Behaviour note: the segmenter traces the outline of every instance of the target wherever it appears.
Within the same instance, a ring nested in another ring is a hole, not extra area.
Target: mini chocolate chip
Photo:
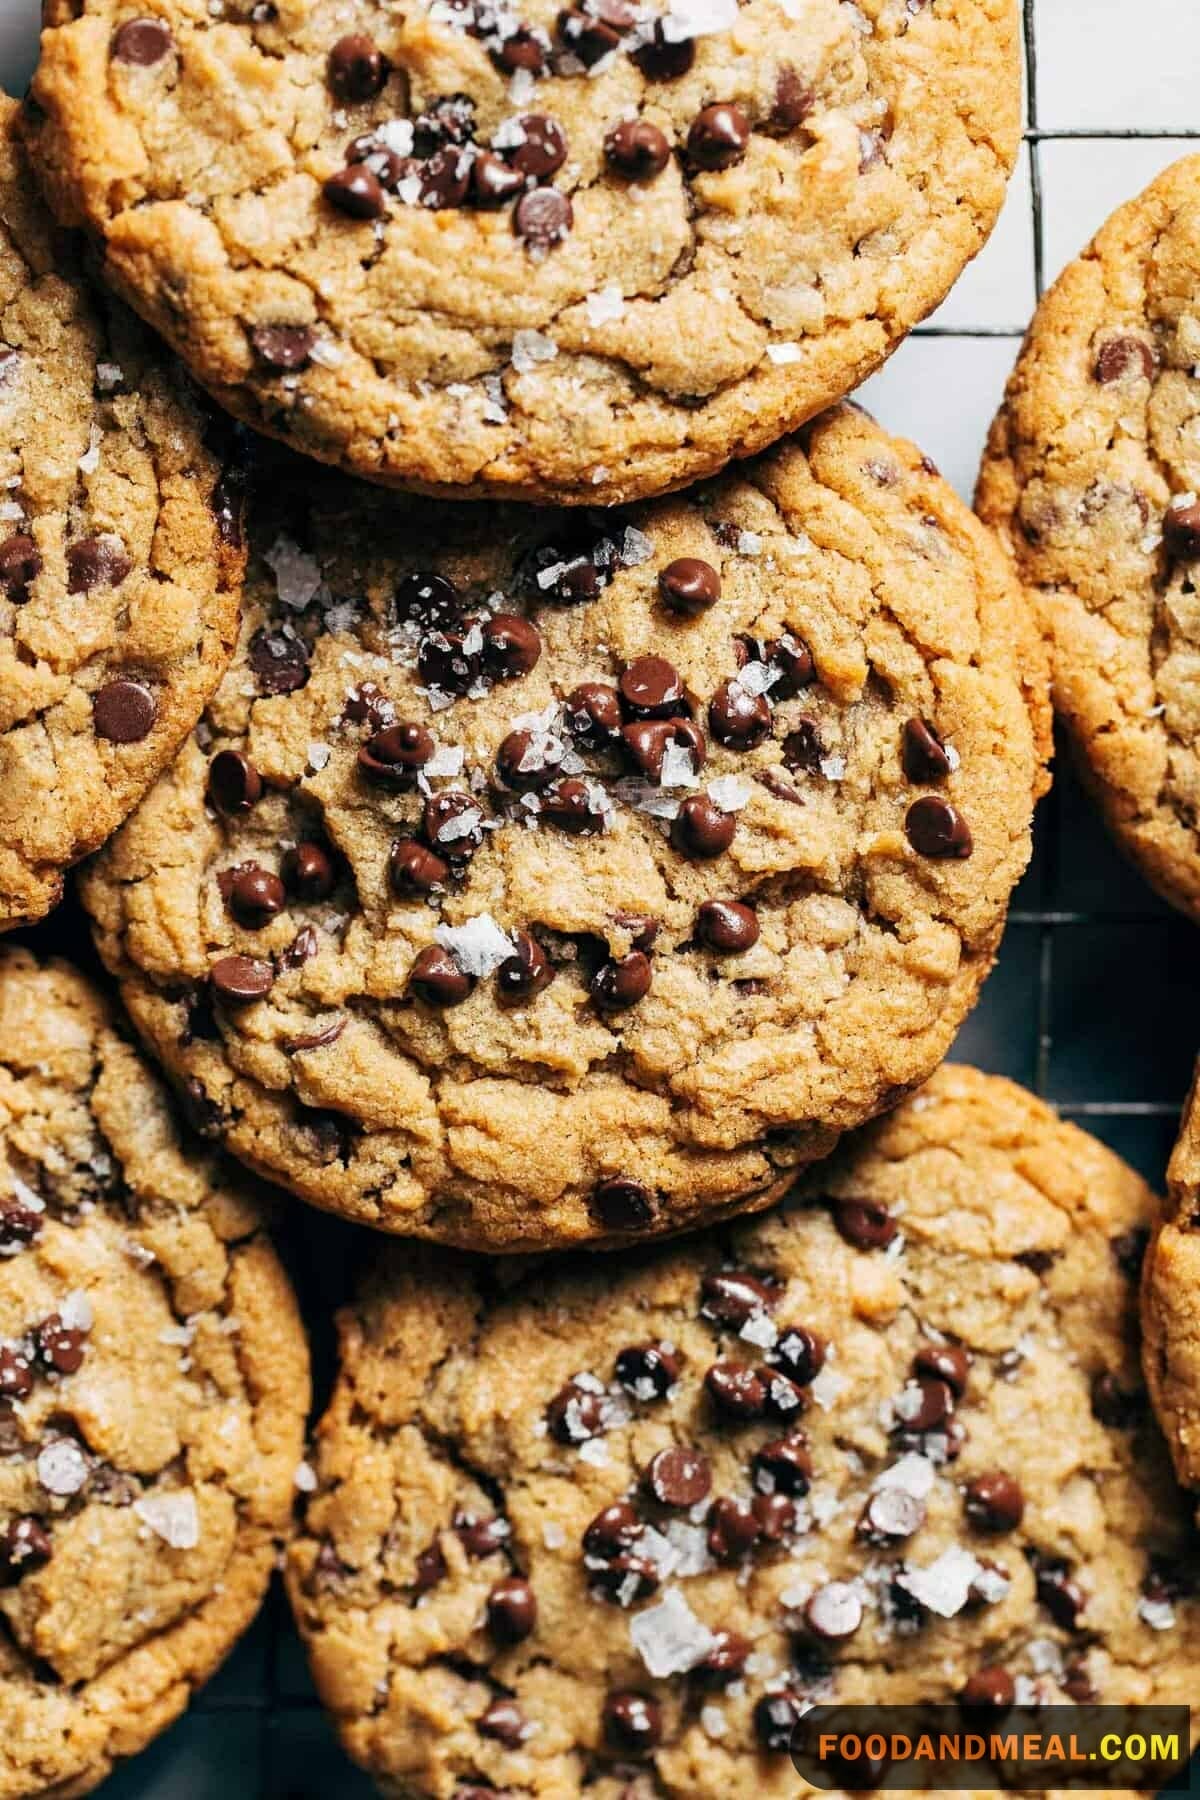
[[[129,66],[148,68],[155,66],[167,58],[174,46],[174,38],[168,27],[161,21],[151,18],[138,18],[125,22],[113,36],[110,55],[113,61]]]
[[[752,1508],[764,1540],[773,1543],[781,1541],[796,1529],[797,1513],[794,1501],[781,1494],[757,1494],[752,1501]]]
[[[755,1705],[753,1713],[753,1725],[756,1738],[763,1749],[772,1754],[785,1754],[791,1749],[795,1734],[806,1709],[806,1705],[794,1696],[781,1692],[765,1694]]]
[[[772,105],[765,128],[774,133],[784,134],[793,130],[807,117],[813,106],[815,98],[812,88],[802,79],[793,65],[786,63],[779,65]]]
[[[26,1572],[46,1564],[52,1557],[52,1543],[50,1537],[37,1519],[29,1515],[12,1518],[0,1540],[0,1567],[9,1578],[18,1578]]]
[[[678,1353],[661,1343],[648,1343],[640,1346],[630,1346],[619,1352],[615,1360],[615,1374],[618,1381],[631,1395],[644,1402],[665,1398],[680,1379],[681,1363]]]
[[[521,677],[531,672],[540,659],[542,646],[540,634],[529,620],[519,615],[498,613],[484,623],[482,629],[483,639],[482,662],[484,670],[495,681],[507,681]]]
[[[546,787],[558,777],[565,749],[560,741],[546,734],[521,729],[509,733],[500,744],[495,759],[496,773],[503,784],[516,792],[532,792]]]
[[[527,114],[519,117],[515,123],[523,134],[522,141],[507,151],[507,158],[511,165],[524,176],[540,181],[546,180],[561,168],[567,158],[567,139],[561,125],[551,117],[539,114]]]
[[[302,902],[313,903],[329,899],[336,884],[336,872],[333,857],[323,845],[310,841],[301,841],[285,853],[281,866],[281,874],[287,892]]]
[[[403,898],[428,893],[435,888],[446,884],[451,878],[450,865],[424,845],[413,839],[398,839],[393,843],[389,858],[389,878],[394,893]]]
[[[271,698],[289,694],[302,688],[309,679],[309,653],[304,643],[297,637],[280,632],[273,633],[264,628],[253,634],[248,649],[248,660],[260,693]]]
[[[516,1644],[528,1638],[535,1629],[538,1611],[536,1597],[530,1583],[522,1577],[510,1577],[500,1582],[491,1590],[486,1607],[489,1628],[494,1638],[507,1645]]]
[[[428,1004],[441,1009],[461,1004],[468,998],[475,985],[474,978],[461,969],[450,951],[439,945],[431,945],[419,952],[412,965],[408,983],[409,991]]]
[[[1070,1575],[1068,1565],[1061,1560],[1042,1557],[1034,1553],[1031,1559],[1034,1564],[1036,1594],[1039,1602],[1063,1630],[1075,1630],[1081,1613],[1086,1609],[1086,1595]]]
[[[721,1630],[715,1633],[716,1642],[701,1661],[691,1671],[693,1677],[706,1685],[721,1686],[740,1677],[753,1650],[753,1646],[749,1639],[734,1631]]]
[[[607,161],[614,170],[629,180],[643,183],[651,180],[663,171],[670,160],[671,151],[668,139],[660,128],[645,119],[621,120],[609,131],[604,140],[604,148]]]
[[[952,764],[941,739],[931,722],[913,716],[906,722],[903,733],[902,756],[904,771],[908,780],[916,784],[932,783],[942,779],[951,772]]]
[[[42,570],[43,561],[33,538],[26,534],[15,534],[0,545],[0,583],[9,601],[16,605],[28,602],[30,586]]]
[[[660,82],[678,79],[690,71],[695,60],[696,51],[694,39],[690,37],[668,40],[665,35],[662,20],[655,20],[652,38],[633,51],[632,60],[647,80]]]
[[[975,1529],[993,1534],[1007,1533],[1018,1528],[1024,1515],[1025,1501],[1021,1485],[1004,1471],[991,1471],[971,1480],[965,1488],[964,1502],[967,1519]]]
[[[724,170],[739,162],[744,156],[750,140],[750,124],[742,108],[734,102],[717,102],[704,107],[693,122],[688,134],[687,149],[689,157],[699,168],[710,171]]]
[[[1200,560],[1200,501],[1182,506],[1171,506],[1165,514],[1163,524],[1163,539],[1169,554],[1177,560],[1191,563]]]
[[[833,1222],[843,1239],[857,1249],[867,1251],[885,1248],[896,1238],[899,1227],[882,1204],[867,1200],[836,1198],[832,1203]]]
[[[480,1735],[496,1740],[509,1749],[516,1749],[524,1740],[527,1728],[524,1715],[515,1701],[510,1698],[501,1697],[492,1701],[478,1721],[477,1726]]]
[[[39,1358],[47,1368],[64,1375],[74,1374],[82,1367],[86,1352],[86,1334],[83,1330],[65,1325],[60,1315],[55,1313],[43,1320],[36,1329],[34,1336]]]
[[[208,799],[217,811],[227,817],[235,817],[249,812],[261,797],[263,790],[262,778],[252,762],[242,753],[226,749],[214,756],[209,766],[207,789]]]
[[[635,719],[670,718],[681,713],[685,704],[684,687],[678,672],[669,661],[654,654],[637,658],[626,667],[619,678],[618,686],[621,699],[630,717]]]
[[[417,722],[403,721],[385,728],[371,737],[358,751],[358,768],[370,781],[390,787],[405,788],[413,786],[420,771],[433,755],[435,750],[434,738],[426,727]]]
[[[738,1562],[753,1548],[760,1535],[759,1524],[750,1506],[732,1497],[721,1497],[714,1501],[708,1515],[707,1545],[710,1553],[716,1561],[726,1564]]]
[[[828,1348],[824,1339],[806,1327],[792,1326],[781,1330],[771,1355],[771,1361],[789,1372],[795,1380],[804,1385],[810,1384],[825,1364]]]
[[[607,962],[598,970],[591,983],[591,993],[594,1004],[599,1011],[607,1014],[625,1011],[639,1003],[650,990],[652,982],[652,967],[649,957],[641,951],[632,951],[627,956]]]
[[[737,1422],[749,1422],[763,1418],[767,1409],[767,1397],[765,1383],[757,1371],[746,1365],[725,1361],[714,1364],[707,1372],[704,1379],[705,1388],[718,1412],[727,1419]]]
[[[657,1209],[651,1191],[641,1183],[631,1178],[617,1177],[600,1182],[593,1192],[591,1208],[598,1221],[607,1231],[634,1231],[643,1229],[653,1221]]]
[[[1107,1371],[1099,1371],[1093,1376],[1090,1388],[1091,1408],[1094,1418],[1111,1429],[1131,1430],[1140,1423],[1146,1412],[1144,1397],[1140,1391],[1131,1392],[1122,1388],[1113,1375]]]
[[[883,1548],[912,1536],[924,1521],[924,1508],[914,1496],[899,1487],[885,1485],[870,1497],[859,1519],[855,1534],[860,1540],[876,1548]]]
[[[771,708],[765,695],[752,693],[735,679],[724,682],[713,696],[708,709],[709,728],[721,746],[741,751],[751,750],[763,742],[770,734],[772,723]]]
[[[344,36],[336,42],[330,53],[328,63],[328,82],[335,96],[345,104],[363,104],[376,97],[386,84],[389,72],[389,63],[372,38],[365,34],[354,33]]]
[[[73,594],[87,593],[100,586],[119,587],[131,572],[132,562],[119,540],[110,536],[84,538],[71,546],[66,554],[69,592]]]
[[[485,151],[476,156],[470,167],[470,197],[476,207],[485,208],[502,206],[526,190],[526,179],[495,153]]]
[[[647,1493],[662,1506],[677,1509],[687,1509],[704,1499],[711,1490],[711,1469],[707,1460],[700,1452],[685,1446],[675,1446],[658,1452],[645,1471],[643,1482]]]
[[[973,839],[965,819],[951,803],[937,796],[923,796],[909,807],[905,821],[905,831],[912,848],[920,855],[929,858],[966,858],[972,854]]]
[[[721,901],[707,901],[700,906],[696,920],[696,937],[706,948],[722,954],[740,954],[752,948],[759,938],[760,929],[756,913],[749,907],[739,902]]]
[[[605,1428],[606,1412],[603,1393],[581,1384],[578,1377],[564,1385],[546,1408],[546,1418],[551,1435],[560,1443],[573,1446],[601,1434]]]
[[[275,875],[255,864],[245,864],[234,873],[228,889],[227,904],[237,921],[248,929],[258,929],[263,927],[285,907],[287,897],[283,882]]]
[[[540,817],[558,829],[573,835],[592,835],[602,831],[604,823],[604,814],[598,810],[588,786],[581,780],[571,778],[559,782],[545,792],[541,799]]]
[[[606,1699],[603,1714],[603,1729],[605,1738],[610,1747],[624,1754],[638,1754],[650,1751],[660,1743],[662,1736],[662,1715],[660,1706],[655,1700],[636,1693],[619,1693]]]
[[[820,1638],[831,1641],[840,1641],[852,1637],[860,1627],[863,1617],[863,1603],[856,1588],[848,1582],[831,1581],[816,1589],[809,1598],[804,1610],[805,1619],[810,1629]]]
[[[1155,370],[1155,356],[1149,345],[1139,338],[1127,335],[1109,337],[1101,346],[1097,355],[1094,370],[1096,380],[1104,386],[1126,379],[1152,378]]]
[[[478,680],[482,669],[481,650],[467,649],[467,639],[479,628],[468,625],[463,631],[435,631],[422,640],[418,653],[418,667],[422,680],[430,687],[439,689],[449,694],[460,695],[468,693]]]
[[[467,1555],[473,1559],[481,1559],[506,1547],[511,1537],[511,1527],[507,1519],[499,1515],[479,1515],[458,1510],[452,1518],[452,1528],[459,1539]]]
[[[574,216],[571,200],[563,193],[552,187],[542,187],[525,192],[513,211],[513,229],[532,252],[543,253],[561,242],[573,226]]]
[[[28,1357],[13,1346],[0,1346],[0,1399],[7,1401],[26,1399],[33,1389],[34,1383],[32,1366]]]
[[[275,973],[271,963],[239,954],[232,954],[219,959],[210,970],[210,985],[222,999],[235,1004],[249,1003],[263,998],[274,985]]]
[[[779,1282],[743,1270],[718,1271],[704,1277],[701,1286],[701,1317],[739,1329],[751,1319],[774,1309],[783,1291]]]
[[[961,1345],[928,1342],[920,1344],[913,1358],[913,1367],[916,1374],[932,1377],[946,1384],[957,1398],[961,1398],[966,1391],[971,1360],[969,1353]]]
[[[326,199],[337,211],[357,221],[374,221],[380,219],[386,211],[386,195],[380,180],[364,163],[349,165],[324,181],[323,192]]]
[[[596,1558],[609,1559],[632,1549],[644,1535],[645,1525],[628,1502],[618,1501],[605,1508],[593,1518],[584,1533],[582,1542],[586,1555]]]
[[[671,826],[670,841],[679,853],[693,859],[710,860],[719,856],[730,847],[736,832],[736,816],[721,810],[708,796],[692,795],[684,800]]]
[[[316,340],[316,332],[310,327],[302,325],[279,324],[252,327],[249,334],[252,346],[260,361],[267,367],[280,372],[297,372],[308,366]]]
[[[640,719],[622,727],[621,736],[624,749],[638,770],[651,780],[660,781],[667,750],[672,747],[684,750],[690,755],[692,772],[697,773],[707,759],[707,747],[702,731],[688,718],[675,719]]]
[[[758,1492],[765,1495],[782,1494],[799,1498],[809,1491],[813,1467],[806,1437],[801,1432],[766,1443],[756,1453],[752,1462],[753,1483]]]
[[[393,596],[392,609],[398,623],[417,622],[430,627],[438,627],[459,619],[463,609],[462,595],[451,581],[436,572],[419,571],[407,574],[398,581]]]
[[[126,745],[142,741],[153,728],[158,713],[158,703],[152,691],[142,683],[127,679],[119,679],[107,683],[93,697],[93,719],[96,736],[120,745]]]
[[[541,945],[526,931],[518,931],[514,934],[517,947],[516,953],[500,964],[496,971],[496,991],[498,1003],[506,1007],[522,1006],[547,988],[555,977],[555,971]]]
[[[1006,1669],[997,1665],[984,1665],[973,1672],[960,1691],[959,1704],[964,1713],[998,1713],[1008,1710],[1015,1701],[1015,1682]]]
[[[565,702],[563,718],[566,728],[581,747],[590,750],[602,750],[614,741],[621,732],[622,720],[620,697],[615,687],[597,682],[587,682],[576,687]]]

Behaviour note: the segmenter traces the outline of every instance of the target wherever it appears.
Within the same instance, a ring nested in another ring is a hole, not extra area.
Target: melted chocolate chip
[[[775,134],[786,134],[801,124],[811,111],[815,98],[812,88],[802,79],[793,65],[785,62],[778,69],[772,106],[766,122],[766,129]]]
[[[606,1414],[603,1394],[575,1378],[564,1386],[549,1404],[545,1415],[551,1435],[560,1443],[573,1446],[603,1433]]]
[[[434,754],[435,746],[432,735],[425,726],[413,721],[403,721],[385,728],[371,737],[358,751],[358,767],[367,778],[376,784],[396,788],[408,788],[414,785],[420,771]]]
[[[675,80],[688,73],[694,64],[696,52],[694,40],[689,37],[673,40],[666,39],[661,19],[655,22],[652,37],[633,52],[632,60],[647,80],[658,82]]]
[[[566,728],[580,748],[597,751],[607,748],[620,734],[622,725],[620,698],[616,688],[599,682],[587,682],[576,687],[566,700],[563,717]]]
[[[1014,1530],[1021,1524],[1025,1508],[1024,1495],[1019,1483],[1005,1471],[991,1471],[973,1479],[967,1484],[964,1495],[966,1518],[975,1529],[992,1534],[1006,1533]]]
[[[591,983],[591,993],[594,1005],[603,1013],[609,1014],[625,1011],[639,1003],[650,990],[652,982],[652,967],[649,957],[641,951],[632,951],[627,956],[607,962],[598,970]]]
[[[431,1006],[442,1009],[460,1004],[468,998],[475,985],[474,978],[461,969],[450,951],[439,945],[431,945],[419,952],[412,965],[408,983],[409,991]]]
[[[771,708],[765,695],[752,693],[734,679],[722,684],[711,700],[708,711],[709,727],[716,740],[724,747],[741,751],[751,750],[763,742],[770,734],[772,723]]]
[[[595,806],[591,792],[583,781],[571,778],[557,783],[542,795],[540,817],[558,829],[573,835],[593,835],[603,830],[604,816]]]
[[[710,1553],[718,1563],[728,1564],[737,1563],[752,1550],[760,1535],[760,1527],[751,1507],[732,1497],[721,1497],[714,1501],[708,1515],[707,1545]]]
[[[1094,368],[1095,378],[1101,385],[1109,385],[1123,380],[1152,379],[1155,369],[1155,357],[1152,348],[1139,338],[1127,335],[1118,335],[1109,338],[1099,347]]]
[[[506,1008],[524,1005],[548,987],[555,977],[555,971],[541,945],[529,934],[523,931],[516,931],[515,938],[517,949],[515,954],[500,964],[496,971],[496,992],[498,1002]]]
[[[422,831],[428,843],[456,869],[466,864],[482,844],[484,837],[480,808],[474,796],[458,790],[448,790],[426,799],[422,814]]]
[[[281,873],[287,893],[304,903],[316,903],[330,898],[336,883],[336,872],[333,857],[324,846],[315,842],[305,841],[297,844],[286,852],[281,865]]]
[[[108,682],[93,697],[93,719],[96,736],[122,746],[139,742],[150,733],[157,717],[158,703],[153,693],[145,684],[124,678]]]
[[[809,717],[802,717],[785,737],[781,746],[783,762],[790,771],[815,775],[821,772],[821,764],[827,753],[817,722]]]
[[[707,901],[699,908],[696,921],[696,936],[705,947],[721,954],[741,954],[752,948],[759,938],[760,929],[756,913],[749,907],[738,902],[722,901]]]
[[[814,661],[808,646],[791,634],[785,634],[778,639],[770,641],[766,646],[768,662],[780,675],[771,689],[774,700],[792,699],[812,683],[816,674]]]
[[[415,839],[399,839],[393,843],[389,859],[389,878],[394,893],[402,898],[426,894],[437,887],[444,886],[451,878],[450,864]]]
[[[707,746],[701,731],[690,719],[640,719],[622,727],[621,736],[624,749],[633,765],[650,780],[660,781],[667,750],[672,747],[684,750],[690,755],[693,774],[703,767],[707,757]]]
[[[559,774],[564,753],[562,742],[545,734],[523,729],[508,733],[496,752],[495,769],[501,782],[514,792],[533,792],[548,786]]]
[[[886,1248],[896,1237],[899,1227],[882,1204],[867,1200],[838,1198],[832,1202],[833,1221],[843,1239],[857,1249],[867,1251]]]
[[[807,1439],[801,1432],[763,1444],[752,1460],[752,1474],[755,1488],[762,1495],[782,1494],[800,1498],[809,1491],[813,1470]]]
[[[330,205],[347,217],[359,221],[374,221],[380,219],[386,211],[386,196],[384,188],[377,176],[365,163],[350,164],[326,180],[323,187],[324,196]]]
[[[582,1541],[585,1553],[592,1558],[610,1559],[633,1549],[644,1535],[645,1527],[629,1502],[619,1501],[605,1508],[595,1516],[585,1531]]]
[[[952,764],[940,737],[931,723],[915,716],[909,719],[904,727],[902,749],[902,762],[907,779],[915,784],[928,784],[942,779],[951,772]]]
[[[604,142],[605,155],[609,164],[615,171],[629,180],[643,183],[651,180],[663,171],[670,160],[670,144],[665,134],[659,127],[644,119],[621,121],[609,131]]]
[[[212,988],[219,997],[233,1004],[245,1004],[262,999],[274,986],[275,972],[271,963],[235,953],[219,959],[210,969],[210,981]]]
[[[302,325],[281,324],[252,327],[250,331],[250,340],[257,357],[266,367],[279,372],[297,372],[308,366],[316,340],[316,332],[310,327]]]
[[[665,1398],[679,1381],[682,1363],[677,1352],[660,1343],[648,1343],[640,1346],[630,1346],[619,1352],[615,1361],[615,1374],[618,1381],[634,1398],[647,1402]]]
[[[1091,1408],[1094,1417],[1109,1429],[1128,1430],[1136,1428],[1145,1416],[1146,1408],[1145,1398],[1141,1391],[1129,1391],[1122,1388],[1114,1376],[1109,1371],[1100,1371],[1093,1377],[1090,1388]]]
[[[685,708],[684,688],[679,673],[668,660],[654,655],[635,658],[620,675],[618,685],[621,700],[630,717],[637,719],[667,719],[679,715]]]
[[[688,134],[687,147],[688,156],[697,167],[709,171],[725,170],[742,160],[750,140],[750,124],[742,108],[734,102],[717,102],[702,109],[693,122]]]
[[[491,1590],[486,1606],[488,1625],[493,1637],[501,1643],[511,1645],[527,1639],[536,1627],[538,1612],[536,1596],[529,1582],[522,1577],[511,1577],[500,1582]]]
[[[344,36],[336,42],[330,53],[327,70],[329,86],[336,97],[345,104],[363,104],[376,97],[386,84],[389,72],[389,63],[371,37],[356,33]]]
[[[739,1330],[751,1319],[773,1310],[781,1297],[782,1289],[778,1281],[737,1270],[715,1272],[704,1277],[701,1286],[701,1317]]]
[[[603,1181],[596,1186],[592,1196],[591,1209],[598,1222],[608,1231],[635,1231],[644,1229],[653,1222],[657,1208],[650,1190],[643,1184],[631,1178],[615,1177]]]
[[[758,1372],[747,1365],[726,1361],[714,1364],[705,1375],[705,1388],[718,1412],[727,1420],[742,1423],[754,1421],[765,1417],[767,1409],[767,1391],[764,1381]]]
[[[252,636],[248,649],[248,660],[260,694],[271,697],[282,696],[301,689],[309,679],[309,652],[300,638],[262,628]]]
[[[163,22],[151,18],[138,18],[126,22],[114,33],[110,52],[112,60],[127,66],[146,68],[153,67],[165,60],[174,46],[173,34]]]
[[[735,815],[722,811],[708,796],[692,795],[683,801],[671,828],[671,843],[679,853],[693,859],[712,860],[728,849],[736,833]]]
[[[796,1381],[804,1385],[810,1384],[825,1364],[828,1348],[824,1339],[806,1327],[792,1326],[781,1330],[771,1356],[771,1361],[789,1372]]]
[[[737,1679],[744,1671],[747,1661],[753,1650],[750,1640],[735,1631],[720,1631],[715,1634],[716,1641],[703,1660],[692,1669],[693,1678],[708,1686],[722,1686]]]
[[[119,587],[130,574],[132,562],[119,540],[110,536],[83,538],[67,550],[67,568],[69,592],[73,594],[88,593],[98,587]]]
[[[467,694],[479,679],[482,667],[482,636],[477,627],[434,632],[423,639],[418,651],[418,667],[423,682],[448,694],[461,695]],[[468,648],[469,641],[479,641],[479,648]]]
[[[217,811],[227,817],[236,817],[249,812],[261,797],[263,790],[262,779],[252,762],[241,752],[226,750],[218,753],[210,762],[207,786],[208,799]]]
[[[485,622],[482,628],[483,640],[482,663],[485,673],[494,681],[509,681],[526,675],[536,666],[540,658],[542,646],[540,634],[532,623],[520,615],[499,613]]]
[[[972,854],[973,839],[965,819],[951,803],[937,796],[923,796],[909,807],[905,821],[905,832],[911,846],[920,855],[927,858],[966,858]]]
[[[30,586],[42,570],[43,560],[32,537],[26,534],[15,534],[0,545],[0,585],[9,601],[16,605],[28,602]]]
[[[1033,1552],[1036,1591],[1039,1602],[1063,1630],[1074,1630],[1086,1605],[1086,1595],[1070,1575],[1069,1565],[1058,1559],[1046,1558]]]
[[[966,1392],[971,1358],[963,1346],[948,1343],[942,1344],[929,1342],[920,1344],[914,1356],[913,1365],[916,1374],[931,1377],[944,1383],[949,1387],[956,1398],[961,1398]]]

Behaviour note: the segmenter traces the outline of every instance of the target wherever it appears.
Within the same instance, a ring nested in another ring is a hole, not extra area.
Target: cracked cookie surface
[[[1138,1266],[1155,1205],[1143,1182],[1107,1150],[1012,1084],[946,1065],[920,1093],[846,1143],[775,1212],[650,1254],[498,1266],[426,1251],[392,1252],[341,1321],[341,1373],[316,1442],[317,1484],[288,1562],[288,1586],[320,1690],[351,1752],[395,1800],[537,1795],[540,1800],[710,1800],[798,1792],[787,1741],[802,1704],[979,1700],[1056,1704],[1194,1702],[1200,1659],[1197,1542],[1141,1385],[1137,1335]]]
[[[1200,701],[1200,600],[1200,374],[1200,157],[1188,157],[1168,170],[1108,222],[1082,257],[1066,269],[1039,307],[991,436],[977,495],[980,513],[1005,539],[1042,612],[1052,649],[1055,706],[1066,724],[1085,778],[1118,842],[1164,898],[1200,919]]]
[[[17,105],[0,98],[0,930],[41,917],[60,897],[64,869],[98,846],[131,810],[194,726],[233,649],[242,563],[239,497],[221,484],[222,465],[204,445],[204,418],[140,323],[86,278],[79,244],[56,226],[41,202],[16,134]]]
[[[301,450],[377,480],[436,491],[588,503],[639,499],[714,472],[733,456],[755,452],[852,390],[939,301],[991,230],[1016,153],[1021,114],[1016,0],[670,0],[588,0],[563,8],[554,0],[429,0],[402,11],[380,0],[281,0],[267,8],[246,0],[162,0],[149,20],[128,0],[50,0],[28,134],[53,205],[102,240],[107,274],[229,410]]]
[[[477,510],[410,502],[286,463],[263,476],[241,647],[198,735],[83,880],[84,898],[131,1014],[210,1132],[304,1198],[378,1227],[478,1248],[514,1250],[666,1232],[769,1201],[789,1172],[927,1076],[947,1049],[995,955],[1009,893],[1025,865],[1048,723],[1043,657],[1024,598],[994,542],[913,448],[847,408],[704,491],[615,514]]]
[[[163,1090],[115,1029],[103,1002],[75,971],[12,949],[0,952],[0,1745],[0,1798],[62,1800],[85,1793],[172,1722],[251,1621],[265,1593],[280,1542],[288,1535],[308,1402],[308,1352],[291,1289],[264,1232],[264,1212],[251,1182],[218,1154],[181,1137]]]

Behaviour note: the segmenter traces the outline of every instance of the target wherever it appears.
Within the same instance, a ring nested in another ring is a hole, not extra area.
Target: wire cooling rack
[[[862,394],[886,426],[916,439],[969,497],[983,440],[1036,298],[1112,209],[1200,139],[1195,98],[1200,65],[1200,22],[1189,0],[1083,0],[1023,0],[1029,125],[1008,205],[990,244],[945,304]],[[955,1058],[1009,1076],[1044,1096],[1160,1184],[1200,1035],[1200,932],[1159,903],[1110,846],[1064,761],[1039,815],[1034,862],[1015,898],[1000,961],[954,1051]],[[253,1630],[176,1728],[103,1787],[103,1800],[363,1800],[375,1790],[343,1757],[318,1706],[278,1591]],[[353,1265],[371,1248],[362,1236],[297,1206],[285,1242],[315,1339],[319,1398],[327,1389],[332,1365],[331,1314],[351,1285]],[[21,92],[35,56],[37,0],[0,0],[0,77],[9,91]],[[33,940],[91,962],[81,921],[70,902]]]

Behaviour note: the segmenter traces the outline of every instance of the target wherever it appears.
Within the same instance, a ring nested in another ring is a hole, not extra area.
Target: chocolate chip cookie
[[[705,1800],[797,1790],[786,1750],[800,1711],[813,1702],[954,1701],[997,1715],[1011,1703],[1194,1701],[1200,1658],[1200,1554],[1140,1380],[1137,1334],[1137,1270],[1154,1203],[1143,1183],[1107,1150],[1011,1084],[948,1065],[915,1097],[844,1145],[774,1213],[667,1249],[563,1265],[536,1263],[507,1280],[478,1261],[425,1251],[392,1255],[341,1323],[342,1369],[314,1456],[317,1485],[287,1564],[290,1592],[320,1690],[351,1752],[392,1796],[587,1795]]]
[[[1022,595],[993,541],[915,451],[849,408],[703,491],[622,513],[504,512],[412,502],[291,463],[264,473],[241,646],[200,731],[82,883],[100,948],[141,1031],[187,1094],[202,1127],[307,1200],[388,1230],[500,1251],[625,1239],[768,1203],[791,1172],[930,1073],[948,1046],[994,957],[1009,893],[1027,860],[1032,799],[1042,786],[1047,704],[1041,647]]]
[[[78,245],[56,226],[39,201],[16,132],[16,105],[0,96],[0,930],[41,917],[59,898],[65,868],[103,842],[140,799],[194,725],[233,651],[242,565],[239,491],[204,441],[204,419],[140,324],[86,279]]]
[[[1052,645],[1055,703],[1068,728],[1082,771],[1115,837],[1159,893],[1200,919],[1200,700],[1200,612],[1196,592],[1200,557],[1200,157],[1177,163],[1109,221],[1080,260],[1069,266],[1041,304],[992,432],[978,490],[979,510],[1001,531],[1041,609]]]
[[[1200,1331],[1196,1322],[1200,1303],[1200,1113],[1195,1085],[1189,1100],[1169,1170],[1167,1216],[1154,1238],[1147,1257],[1143,1293],[1146,1376],[1181,1482],[1200,1491]]]
[[[100,998],[66,964],[39,965],[27,951],[0,952],[0,1743],[0,1800],[81,1795],[172,1722],[256,1613],[290,1520],[308,1401],[308,1352],[289,1284],[264,1234],[264,1212],[247,1178],[182,1135],[160,1087],[116,1030]]]
[[[29,138],[58,216],[97,235],[110,281],[162,332],[228,410],[307,453],[380,481],[435,491],[591,504],[641,498],[715,472],[731,457],[757,451],[851,390],[940,299],[986,238],[1000,206],[1020,135],[1018,8],[1014,0],[525,0],[428,0],[403,8],[373,0],[208,7],[189,0],[50,0]]]

